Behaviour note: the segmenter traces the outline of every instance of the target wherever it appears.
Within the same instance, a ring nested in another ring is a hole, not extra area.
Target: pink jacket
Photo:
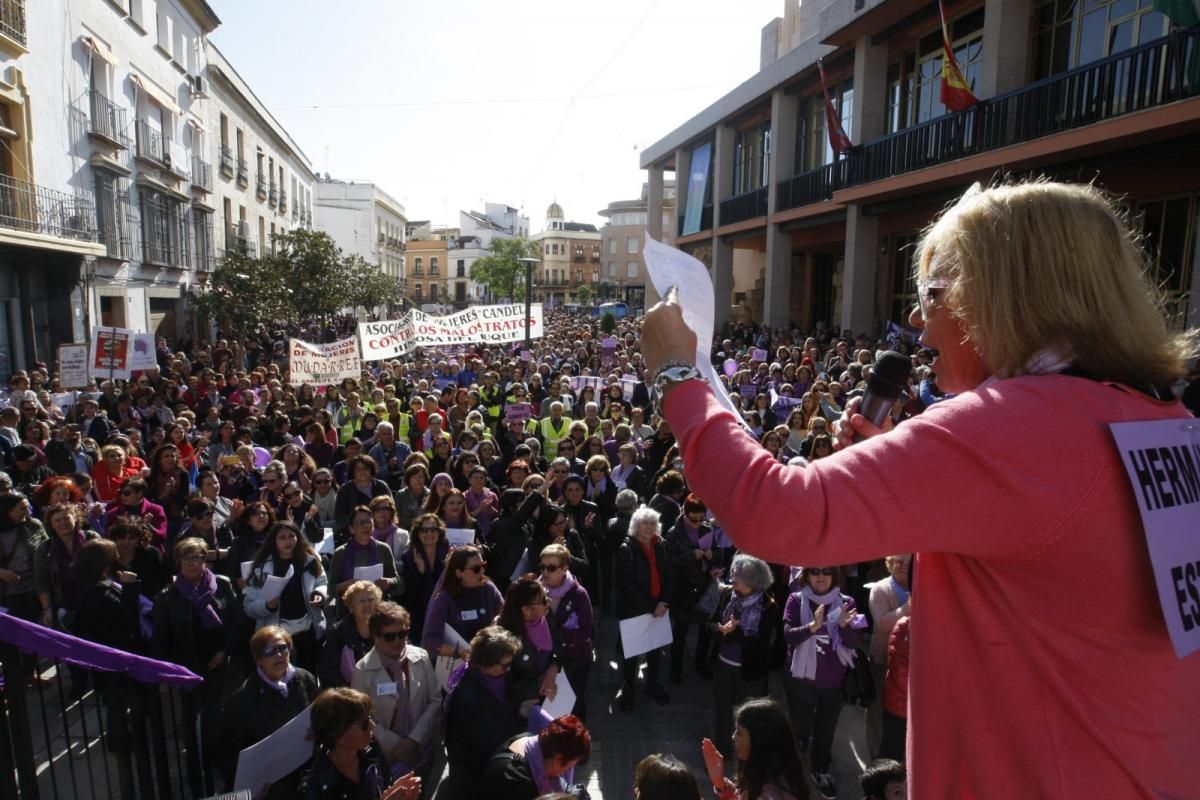
[[[151,543],[160,550],[164,550],[167,538],[168,528],[167,519],[163,507],[146,499],[142,499],[141,509],[135,513],[144,520],[154,534]],[[112,526],[119,518],[130,514],[118,498],[106,508],[106,529]]]
[[[1179,403],[1160,403],[1134,391],[1073,377],[1055,375],[990,381],[907,422],[892,431],[803,468],[782,466],[743,432],[699,381],[678,386],[667,398],[666,418],[678,436],[690,488],[703,498],[740,548],[774,563],[843,564],[915,551],[909,727],[909,790],[912,797],[1154,798],[1195,796],[1200,780],[1200,655],[1177,660],[1166,631],[1132,491],[1107,426],[1109,422],[1187,417]]]

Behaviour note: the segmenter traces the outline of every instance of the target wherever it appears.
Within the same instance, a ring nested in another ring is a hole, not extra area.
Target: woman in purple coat
[[[562,544],[551,544],[542,549],[538,565],[540,580],[546,590],[556,630],[562,644],[562,669],[577,697],[572,713],[586,723],[586,685],[593,656],[594,618],[592,604],[586,590],[569,571],[571,555],[568,549]]]
[[[861,629],[866,627],[866,618],[856,611],[854,600],[840,591],[843,577],[841,567],[804,567],[798,580],[797,590],[788,597],[784,613],[784,637],[788,647],[785,689],[789,711],[797,740],[809,757],[814,781],[824,797],[837,797],[837,790],[830,775],[832,741],[843,702],[842,688],[847,671],[853,666],[856,648],[861,644]]]

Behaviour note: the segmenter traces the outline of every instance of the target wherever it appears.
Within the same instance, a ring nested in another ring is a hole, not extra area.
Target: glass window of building
[[[639,269],[639,263],[636,261],[629,261],[626,265],[626,279],[635,279],[638,277]]]
[[[1036,63],[1035,78],[1049,77],[1164,36],[1168,31],[1168,20],[1162,13],[1154,11],[1152,0],[1042,0],[1036,6],[1036,22],[1034,47]]]
[[[940,26],[920,39],[915,50],[903,54],[889,65],[887,76],[887,132],[892,133],[944,115],[946,111],[940,100],[941,77],[943,54],[942,32]],[[984,19],[984,9],[980,8],[952,20],[950,26],[953,52],[969,87],[976,91],[982,71],[982,38]]]

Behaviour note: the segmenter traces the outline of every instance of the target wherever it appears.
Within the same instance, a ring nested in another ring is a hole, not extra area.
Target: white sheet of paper
[[[334,528],[326,526],[323,530],[323,541],[318,545],[317,552],[320,555],[332,555],[335,549],[334,536]]]
[[[375,581],[383,578],[383,564],[378,564],[354,568],[353,576],[356,581],[359,580]]]
[[[651,613],[627,619],[620,620],[619,624],[621,640],[625,658],[630,658],[670,644],[673,640],[670,621],[669,612],[660,617],[654,617]]]
[[[646,234],[643,256],[648,272],[657,293],[665,298],[672,287],[676,287],[685,323],[697,336],[696,366],[710,386],[719,403],[732,413],[743,427],[747,427],[739,409],[725,390],[710,357],[715,320],[714,305],[714,287],[707,268],[701,262],[685,252],[656,241]]]
[[[571,713],[576,701],[576,694],[570,684],[564,672],[560,671],[557,675],[555,683],[557,690],[555,698],[544,703],[541,709],[553,719],[557,719]]]
[[[256,795],[266,784],[277,782],[309,761],[313,752],[313,744],[307,737],[310,726],[311,705],[265,739],[241,751],[238,761],[234,785],[234,790],[249,790]]]
[[[522,556],[510,578],[511,581],[515,581],[521,576],[531,571],[531,562],[527,550]]]
[[[253,561],[240,562],[240,567],[241,575],[243,580],[248,580],[253,566]]]
[[[456,652],[465,649],[469,649],[469,643],[452,627],[447,622],[444,626],[443,637],[443,644],[454,645]]]
[[[446,528],[446,537],[448,542],[451,547],[455,547],[474,543],[475,539],[475,533],[473,529],[451,528]]]
[[[291,579],[294,573],[294,567],[289,565],[287,572],[284,576],[280,577],[272,575],[267,575],[263,586],[261,590],[261,596],[264,602],[269,602],[279,597],[286,586]]]

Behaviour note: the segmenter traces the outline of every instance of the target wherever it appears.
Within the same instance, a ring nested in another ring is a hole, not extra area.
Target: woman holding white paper
[[[486,565],[481,548],[473,544],[454,549],[447,561],[441,589],[435,593],[427,610],[420,646],[434,657],[456,658],[465,659],[469,653],[467,644],[480,629],[491,624],[501,609],[503,599],[499,591],[485,574]],[[447,626],[456,634],[450,637]],[[443,666],[439,658],[439,673]]]
[[[401,582],[397,576],[394,556],[390,547],[385,543],[374,539],[374,518],[369,506],[360,505],[351,512],[349,519],[351,538],[347,543],[335,549],[331,562],[329,572],[336,584],[334,588],[339,597],[358,577],[355,573],[358,568],[382,567],[382,576],[372,579],[386,597],[402,590]]]
[[[670,600],[674,592],[676,572],[672,563],[670,550],[662,538],[658,512],[644,505],[633,513],[630,523],[631,536],[621,545],[617,555],[617,616],[622,620],[648,614],[658,618],[668,613]],[[660,650],[654,649],[645,654],[646,666],[646,689],[658,705],[669,703],[669,696],[658,681]],[[639,656],[624,659],[623,670],[624,683],[620,697],[620,708],[625,712],[633,709],[633,686],[636,678]]]
[[[326,623],[323,608],[328,592],[328,579],[312,546],[293,522],[281,521],[274,526],[253,562],[244,595],[244,607],[247,615],[256,620],[256,629],[276,624],[288,632],[295,644],[295,663],[311,672],[316,671],[319,642],[324,639]]]

